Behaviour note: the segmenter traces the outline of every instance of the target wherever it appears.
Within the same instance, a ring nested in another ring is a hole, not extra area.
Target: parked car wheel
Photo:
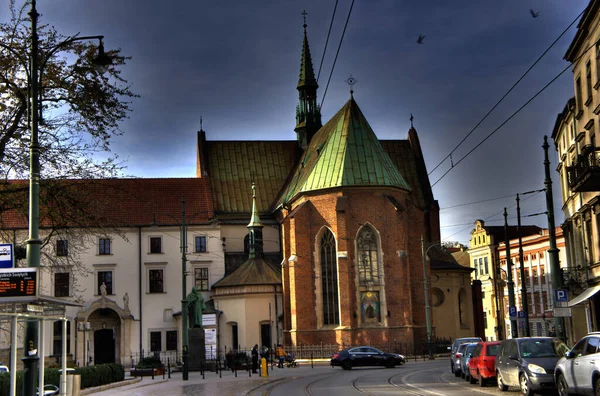
[[[562,374],[560,374],[557,381],[557,389],[559,396],[567,396],[568,394],[568,386],[564,377]]]
[[[395,366],[395,364],[393,360],[389,360],[391,361],[386,362],[385,367],[388,368],[394,368]]]
[[[597,378],[594,384],[594,395],[596,396],[600,396],[600,377],[598,380]]]
[[[342,368],[345,370],[351,370],[352,368],[352,363],[349,361],[345,361],[344,363],[343,361]]]
[[[471,375],[469,375],[469,383],[471,384],[475,384],[476,380],[476,378],[475,378]]]
[[[455,370],[454,373],[455,377],[460,377],[461,373]]]
[[[534,393],[531,389],[529,385],[528,381],[525,375],[521,374],[519,378],[520,387],[521,393],[524,396],[532,396]]]
[[[503,383],[502,378],[500,372],[497,372],[497,386],[500,391],[506,391],[508,390],[508,386]]]
[[[480,387],[485,387],[487,382],[487,381],[483,376],[482,378],[481,373],[478,372],[479,379],[479,383]]]
[[[465,373],[461,371],[461,375],[460,373],[461,378],[465,379]]]

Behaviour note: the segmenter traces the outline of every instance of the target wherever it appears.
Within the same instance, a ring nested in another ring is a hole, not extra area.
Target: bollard
[[[248,370],[249,377],[251,377],[251,371],[252,371],[249,367]]]
[[[313,356],[313,352],[311,352],[311,368],[315,369],[314,368],[314,363]]]
[[[268,377],[268,367],[267,360],[264,356],[262,359],[261,357],[261,377]]]
[[[234,361],[234,375],[237,379],[237,365]]]
[[[220,360],[218,361],[219,369],[219,378],[222,378],[222,374],[223,368],[220,367]]]
[[[205,379],[205,372],[204,361],[202,361],[201,366],[201,368],[202,378]]]
[[[156,379],[155,378],[154,373],[154,368],[151,368],[151,372],[152,380]]]
[[[171,379],[170,363],[170,359],[168,357],[168,363],[167,367],[168,373],[168,379]]]

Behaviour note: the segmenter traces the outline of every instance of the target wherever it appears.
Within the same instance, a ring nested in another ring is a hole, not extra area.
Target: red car
[[[500,341],[494,341],[492,342],[479,342],[473,352],[468,364],[470,375],[470,383],[473,384],[478,380],[481,387],[485,386],[488,380],[493,379],[496,377],[495,367],[496,357],[499,351]]]

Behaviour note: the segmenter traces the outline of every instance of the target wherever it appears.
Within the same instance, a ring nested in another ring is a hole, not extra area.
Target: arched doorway
[[[94,364],[115,363],[115,335],[112,329],[102,329],[94,331],[94,349],[95,353],[94,360]]]
[[[121,320],[117,312],[110,308],[98,308],[87,318],[91,326],[92,338],[91,342],[93,349],[88,356],[92,358],[88,359],[95,364],[112,363],[116,363],[116,356],[120,356],[120,335]]]

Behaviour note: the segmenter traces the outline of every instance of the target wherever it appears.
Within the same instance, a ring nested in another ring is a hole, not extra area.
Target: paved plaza
[[[158,376],[153,380],[149,377],[143,377],[140,381],[123,386],[102,390],[83,390],[82,394],[102,396],[188,396],[200,394],[210,396],[222,396],[245,395],[253,389],[271,381],[281,381],[289,378],[313,375],[326,370],[334,370],[329,365],[329,361],[315,361],[312,368],[310,362],[300,362],[299,367],[282,369],[269,367],[269,377],[261,377],[256,374],[249,375],[248,371],[237,371],[237,378],[235,372],[223,370],[219,373],[205,371],[204,376],[199,372],[190,372],[188,381],[182,381],[182,372],[172,373],[170,378]]]

